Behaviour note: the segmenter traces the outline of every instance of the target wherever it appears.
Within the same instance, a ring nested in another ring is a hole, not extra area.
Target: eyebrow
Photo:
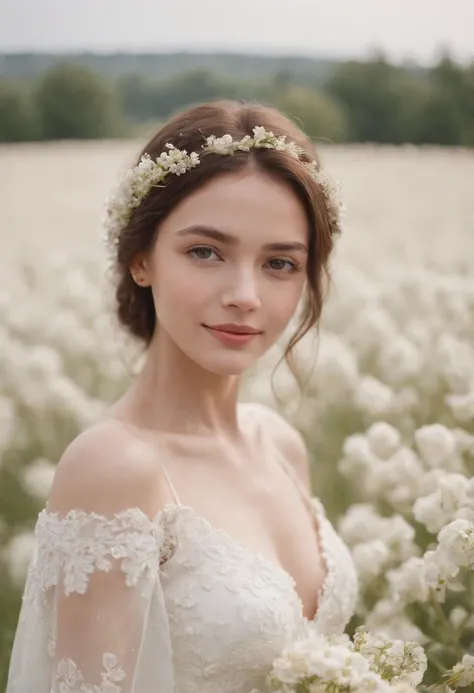
[[[177,233],[178,236],[183,237],[195,235],[215,240],[228,245],[235,246],[239,244],[239,239],[235,236],[212,227],[200,225],[193,225],[180,230]],[[273,251],[299,251],[308,254],[308,249],[306,245],[300,242],[272,242],[264,245],[262,249]]]

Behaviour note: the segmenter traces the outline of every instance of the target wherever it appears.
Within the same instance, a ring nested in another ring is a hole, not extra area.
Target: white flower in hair
[[[222,137],[218,138],[213,135],[206,139],[207,145],[206,149],[209,151],[212,151],[219,154],[232,154],[235,150],[237,143],[234,143],[232,137],[227,134]]]
[[[137,165],[126,173],[112,197],[108,200],[105,224],[106,231],[104,241],[110,255],[111,265],[115,263],[117,246],[122,232],[129,222],[133,212],[149,194],[152,188],[163,186],[170,174],[180,176],[201,164],[199,154],[195,152],[188,154],[186,150],[179,150],[168,142],[166,151],[153,160],[148,154],[144,154]],[[206,142],[202,147],[203,152],[209,152],[221,155],[232,155],[238,151],[248,152],[252,149],[267,148],[284,152],[295,159],[301,159],[305,151],[293,141],[287,142],[284,135],[278,136],[259,125],[253,129],[253,136],[247,135],[240,140],[234,140],[229,133],[219,137],[212,135],[206,138]],[[316,161],[308,162],[300,161],[322,189],[330,221],[335,230],[340,230],[341,217],[344,211],[340,187]]]
[[[254,135],[254,139],[257,141],[261,141],[267,138],[268,137],[274,137],[274,134],[271,132],[267,132],[263,126],[258,126],[253,129]]]

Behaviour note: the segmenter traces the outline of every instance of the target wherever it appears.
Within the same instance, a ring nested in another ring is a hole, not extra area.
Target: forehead
[[[294,240],[303,241],[307,238],[308,222],[303,205],[291,188],[283,182],[259,171],[245,170],[238,173],[228,174],[216,177],[181,201],[161,225],[160,233],[173,233],[192,224],[214,227],[235,235],[243,240],[260,238],[262,243],[277,239],[287,241]]]

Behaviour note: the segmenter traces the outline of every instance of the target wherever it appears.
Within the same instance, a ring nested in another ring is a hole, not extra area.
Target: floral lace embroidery
[[[263,686],[262,663],[272,661],[290,638],[304,634],[309,627],[321,632],[340,634],[352,616],[356,595],[356,581],[351,557],[327,519],[319,501],[312,499],[312,509],[319,525],[321,544],[328,572],[321,588],[318,612],[312,622],[303,615],[303,605],[291,575],[222,530],[214,527],[191,507],[169,503],[163,510],[163,516],[178,538],[178,549],[163,574],[163,584],[176,665],[176,683],[180,693],[195,693],[204,687],[207,692],[245,691]],[[211,594],[213,601],[222,605],[217,614],[209,610],[207,594]],[[216,642],[225,642],[225,648],[216,647]],[[225,598],[225,592],[232,594],[230,601]],[[209,643],[209,629],[213,635]]]
[[[50,693],[121,693],[122,687],[115,684],[125,679],[125,671],[118,666],[118,660],[115,654],[109,653],[105,653],[102,658],[102,662],[104,671],[101,674],[101,685],[96,685],[83,682],[84,678],[83,673],[72,659],[62,659],[58,662],[56,672],[54,684]]]
[[[176,688],[181,693],[244,691],[263,686],[262,672],[300,627],[299,607],[295,600],[291,578],[284,570],[279,570],[262,555],[252,552],[242,543],[214,527],[191,507],[169,503],[163,510],[163,516],[178,538],[178,549],[163,573],[162,584],[166,602],[175,663]]]
[[[182,561],[186,568],[203,579],[205,588],[209,590],[214,582],[225,580],[227,588],[235,593],[249,585],[249,581],[261,588],[271,583],[287,594],[303,625],[334,633],[342,632],[353,614],[357,595],[357,577],[350,553],[327,518],[324,508],[316,496],[311,500],[311,509],[317,523],[322,553],[327,572],[319,591],[317,612],[312,620],[303,615],[303,603],[296,589],[296,582],[288,572],[259,553],[252,551],[243,543],[227,534],[224,530],[213,527],[207,519],[197,514],[192,507],[170,503],[166,504],[162,512],[170,529],[176,522],[173,533],[180,539],[185,551],[185,559],[178,551],[177,562]],[[203,559],[204,554],[219,564],[213,573]],[[247,579],[242,571],[245,564],[250,564]],[[191,601],[188,596],[187,605]]]
[[[77,509],[72,509],[63,519],[56,514],[43,510],[39,515],[35,533],[37,541],[36,559],[33,564],[32,568],[36,592],[57,585],[61,575],[64,582],[64,590],[66,595],[73,593],[86,594],[90,575],[96,570],[108,572],[112,569],[112,559],[119,560],[121,569],[125,575],[126,586],[136,586],[140,578],[147,570],[152,575],[158,568],[159,549],[163,541],[163,529],[159,523],[151,520],[138,508],[130,508],[117,513],[111,518]]]
[[[124,575],[124,584],[138,591],[143,606],[145,652],[157,651],[156,670],[154,658],[138,661],[138,675],[142,676],[145,666],[147,680],[154,681],[164,666],[175,673],[175,689],[183,693],[247,693],[254,688],[261,688],[269,665],[289,640],[311,627],[325,634],[341,633],[352,615],[356,593],[356,578],[350,555],[328,520],[320,501],[312,499],[312,509],[318,521],[321,547],[328,572],[320,591],[319,608],[312,622],[304,617],[302,603],[291,575],[222,530],[215,528],[190,507],[169,503],[151,520],[138,508],[126,509],[109,518],[75,508],[64,519],[46,511],[39,514],[36,530],[38,545],[29,570],[25,595],[24,635],[33,648],[36,641],[47,646],[51,667],[55,656],[55,586],[61,584],[68,593],[85,594],[94,571],[110,571],[115,562]],[[103,654],[101,682],[86,682],[87,673],[75,660],[62,658],[54,669],[52,693],[125,693],[125,673],[112,653]],[[164,637],[169,637],[173,661],[159,659]],[[155,609],[160,603],[162,610],[157,621]]]

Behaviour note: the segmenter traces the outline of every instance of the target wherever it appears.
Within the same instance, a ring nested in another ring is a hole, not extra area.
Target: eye
[[[214,261],[220,259],[215,251],[212,247],[208,246],[196,246],[187,251],[187,254],[197,259],[202,260],[210,260]],[[211,257],[214,255],[216,257]]]
[[[289,273],[300,270],[299,265],[293,261],[288,259],[282,258],[272,258],[268,263],[270,268],[280,273]]]

